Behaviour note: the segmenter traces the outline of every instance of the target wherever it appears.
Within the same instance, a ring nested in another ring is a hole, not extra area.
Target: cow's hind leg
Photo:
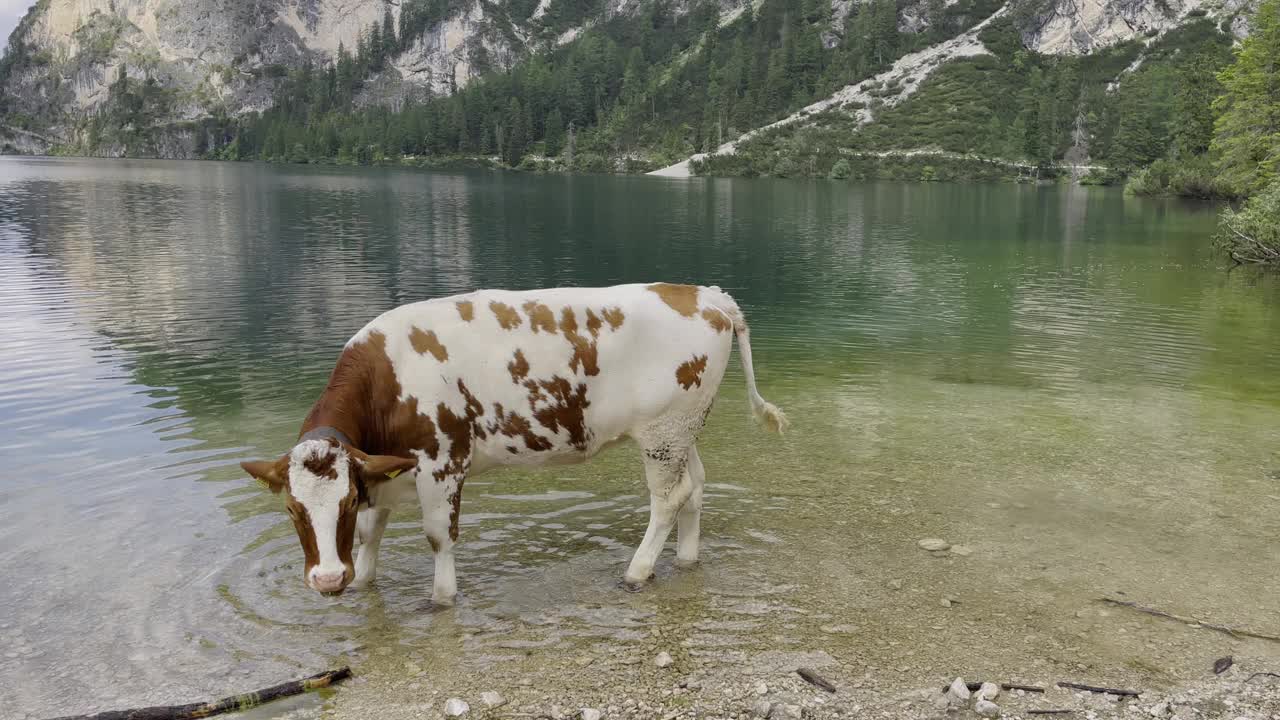
[[[635,590],[640,588],[651,576],[658,557],[675,522],[677,514],[692,494],[692,480],[686,471],[689,444],[674,445],[669,441],[649,444],[641,440],[647,482],[650,493],[650,519],[645,535],[624,576],[624,581],[628,589]]]
[[[449,475],[438,481],[431,472],[422,472],[417,479],[417,488],[422,509],[424,529],[434,554],[434,568],[432,602],[438,605],[446,606],[454,603],[457,585],[453,551],[458,535],[458,517],[464,475]]]
[[[686,466],[682,482],[689,482],[690,494],[679,511],[677,519],[678,536],[677,547],[677,565],[690,566],[696,564],[698,560],[700,533],[700,518],[703,501],[703,488],[705,480],[705,471],[696,447],[692,445],[688,450]]]
[[[354,577],[351,585],[358,588],[372,583],[376,576],[376,567],[380,546],[391,512],[391,507],[375,507],[362,510],[357,515],[357,533],[361,542],[356,559]]]

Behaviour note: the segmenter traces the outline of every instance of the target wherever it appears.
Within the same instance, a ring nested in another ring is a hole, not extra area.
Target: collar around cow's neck
[[[351,447],[355,447],[350,438],[343,432],[331,426],[319,426],[303,434],[299,440],[299,442],[311,440],[326,439],[334,439],[346,446]]]

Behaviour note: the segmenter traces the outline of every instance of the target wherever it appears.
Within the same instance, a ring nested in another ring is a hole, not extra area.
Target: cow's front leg
[[[417,488],[422,509],[424,530],[434,554],[434,568],[432,602],[438,605],[453,605],[457,588],[453,549],[458,536],[458,519],[464,475],[450,475],[438,480],[433,473],[424,472],[417,478]]]
[[[689,474],[685,472],[687,457],[686,448],[673,448],[669,446],[645,447],[644,458],[646,478],[650,493],[650,520],[644,537],[634,556],[624,577],[625,586],[631,590],[638,590],[652,575],[657,559],[676,520],[677,514],[692,494],[692,484]]]
[[[357,533],[361,543],[356,557],[354,576],[351,587],[365,587],[375,580],[378,555],[381,543],[391,512],[391,507],[376,507],[362,509],[357,516]]]

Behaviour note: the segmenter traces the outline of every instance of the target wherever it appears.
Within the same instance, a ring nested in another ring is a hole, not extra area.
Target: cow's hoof
[[[675,562],[675,566],[682,569],[689,569],[699,566],[699,560],[695,558],[693,559],[686,559],[676,558]]]
[[[619,581],[619,586],[625,591],[629,593],[638,593],[643,591],[647,585],[647,582],[636,582],[625,580]]]

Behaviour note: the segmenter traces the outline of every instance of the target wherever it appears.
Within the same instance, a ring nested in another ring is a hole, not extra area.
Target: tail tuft
[[[757,421],[764,425],[767,430],[782,435],[789,425],[789,421],[781,409],[757,396],[759,403],[752,402],[753,415]]]

